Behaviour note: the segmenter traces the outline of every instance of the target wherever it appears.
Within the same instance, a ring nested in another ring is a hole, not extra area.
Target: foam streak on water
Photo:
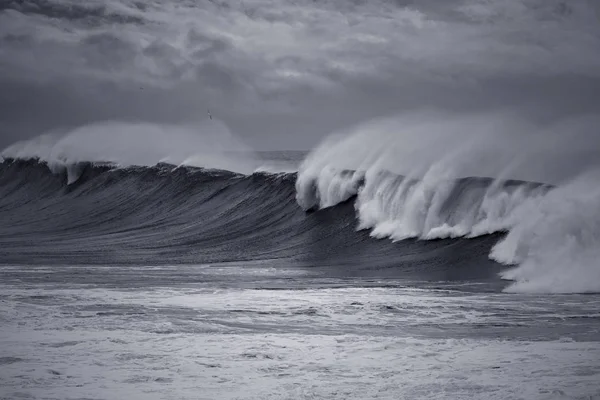
[[[600,397],[600,345],[597,325],[599,300],[596,296],[562,296],[546,297],[482,292],[469,286],[420,284],[418,289],[407,281],[334,279],[308,275],[305,270],[216,265],[208,266],[138,268],[72,267],[2,268],[0,347],[4,350],[0,362],[1,396],[8,398],[112,398],[116,395],[133,399],[240,399],[334,399],[397,398],[416,399],[446,398],[461,399],[579,399]],[[76,274],[88,274],[96,284],[67,283],[66,278],[78,279]]]

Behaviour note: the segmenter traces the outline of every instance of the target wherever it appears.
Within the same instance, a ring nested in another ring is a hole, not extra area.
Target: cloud
[[[500,2],[482,0],[441,1],[387,0],[359,1],[261,0],[190,2],[180,0],[167,2],[114,1],[36,0],[27,2],[11,0],[0,5],[0,115],[0,145],[53,127],[116,119],[177,123],[196,119],[209,107],[236,132],[260,146],[310,147],[327,131],[369,118],[424,107],[445,109],[455,112],[514,107],[536,116],[555,116],[592,111],[600,101],[600,20],[600,5],[592,0],[507,0]]]

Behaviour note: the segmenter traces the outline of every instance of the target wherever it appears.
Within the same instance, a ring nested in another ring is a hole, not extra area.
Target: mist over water
[[[112,163],[121,166],[152,166],[160,162],[176,165],[186,165],[200,167],[222,169],[243,173],[251,173],[260,164],[252,149],[232,133],[223,122],[215,120],[206,120],[195,124],[171,125],[148,123],[132,123],[112,121],[97,123],[63,131],[55,130],[33,139],[18,142],[3,150],[1,154],[3,158],[24,159],[39,159],[54,167],[66,166],[82,162]]]
[[[421,111],[367,121],[348,129],[334,133],[327,138],[309,155],[303,166],[304,171],[326,165],[339,169],[363,170],[378,169],[416,178],[457,178],[473,176],[524,180],[556,184],[574,177],[600,164],[595,156],[600,149],[600,135],[597,128],[600,117],[593,115],[542,123],[533,121],[513,112],[503,112],[476,114],[460,114],[431,111]]]

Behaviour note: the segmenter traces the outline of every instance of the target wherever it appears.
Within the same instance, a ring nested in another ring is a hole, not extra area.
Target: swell
[[[0,166],[0,219],[0,252],[3,263],[22,264],[139,264],[146,265],[219,263],[224,262],[273,262],[279,265],[300,265],[308,268],[327,267],[330,273],[341,275],[391,275],[414,276],[423,279],[492,279],[498,271],[498,266],[487,260],[487,254],[498,236],[490,236],[470,241],[404,241],[401,245],[370,239],[367,232],[357,231],[354,203],[349,200],[335,207],[306,214],[296,203],[297,173],[258,173],[244,175],[227,171],[159,164],[155,166],[119,168],[113,165],[88,163],[59,167],[35,160],[5,160]]]

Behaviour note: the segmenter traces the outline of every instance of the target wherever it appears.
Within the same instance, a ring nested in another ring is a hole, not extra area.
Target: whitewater
[[[506,291],[561,293],[600,291],[600,266],[596,261],[599,257],[600,241],[599,194],[600,172],[592,154],[598,149],[586,148],[583,139],[590,134],[588,120],[569,121],[544,127],[534,127],[521,121],[507,123],[496,116],[479,116],[458,120],[428,114],[424,116],[406,116],[367,123],[323,144],[308,156],[301,166],[296,186],[298,203],[305,210],[328,208],[354,197],[359,229],[369,229],[373,238],[388,238],[397,241],[413,238],[428,240],[451,238],[473,238],[503,232],[507,235],[491,249],[490,258],[502,264],[517,266],[502,273],[502,277],[515,281]],[[568,163],[577,156],[581,162]],[[568,130],[570,135],[560,135]]]
[[[454,117],[425,113],[373,120],[333,135],[311,151],[255,152],[219,121],[183,126],[117,122],[100,123],[48,134],[5,148],[0,165],[0,398],[114,398],[116,394],[135,399],[242,399],[376,398],[599,399],[600,307],[600,176],[595,164],[595,149],[582,145],[589,120],[541,126],[494,116]],[[561,143],[565,128],[574,134]]]

